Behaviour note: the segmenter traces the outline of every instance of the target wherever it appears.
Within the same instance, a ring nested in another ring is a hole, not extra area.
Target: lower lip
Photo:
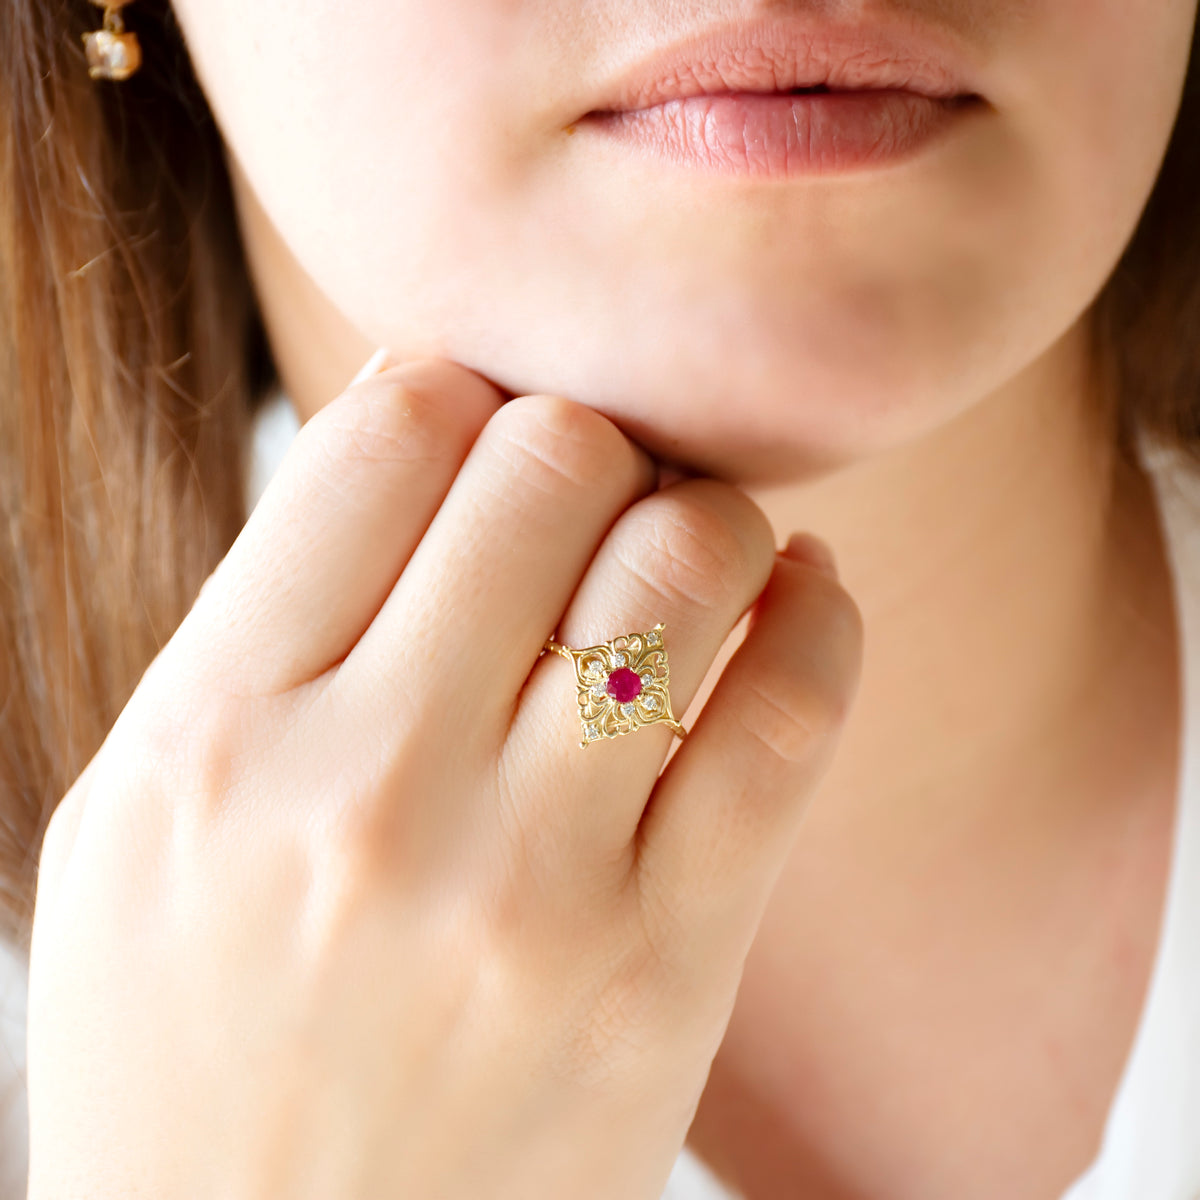
[[[633,111],[590,113],[583,123],[649,154],[675,163],[735,175],[778,176],[831,173],[893,163],[909,157],[949,129],[977,97],[931,98],[901,89],[800,94],[738,92],[695,96]]]

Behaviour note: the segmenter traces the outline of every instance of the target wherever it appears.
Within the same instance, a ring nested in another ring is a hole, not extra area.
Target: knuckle
[[[317,961],[328,959],[334,947],[344,944],[365,919],[381,911],[387,900],[397,894],[397,885],[404,879],[396,861],[395,844],[375,820],[365,819],[361,821],[321,821],[317,830],[310,830],[309,858],[311,878],[302,921],[308,958]]]
[[[671,607],[682,605],[713,608],[728,602],[729,596],[741,594],[751,568],[750,555],[738,532],[714,509],[682,497],[671,497],[645,507],[634,519],[639,525],[636,536],[623,553],[642,561],[625,564],[640,575]]]
[[[834,578],[806,571],[801,581],[794,578],[784,593],[785,604],[774,613],[773,626],[786,625],[793,635],[786,644],[786,652],[774,653],[764,645],[754,655],[755,669],[739,673],[737,702],[733,707],[746,733],[780,761],[801,762],[824,752],[850,715],[862,670],[863,642],[863,616],[849,592]]]
[[[838,726],[841,714],[840,707],[836,700],[818,690],[777,674],[769,679],[751,678],[744,681],[735,710],[746,733],[774,757],[785,762],[802,762],[807,760]]]
[[[202,815],[214,815],[227,807],[236,787],[238,766],[246,750],[245,712],[241,703],[208,687],[181,688],[169,697],[147,698],[135,723],[125,733],[123,749],[127,772],[139,781],[138,792],[153,780],[175,806],[184,806]]]
[[[610,420],[585,405],[554,395],[532,395],[515,398],[501,409],[489,424],[489,437],[508,467],[519,473],[523,480],[546,492],[559,495],[563,490],[593,489],[629,472],[629,465],[635,453],[631,444]]]
[[[421,794],[428,788],[427,739],[416,724],[410,726],[411,735],[391,747],[381,738],[323,776],[320,799],[307,823],[315,842],[314,857],[324,860],[332,878],[357,881],[365,894],[383,893],[421,878],[429,867],[431,846],[428,838],[436,835],[427,822],[420,806],[405,802],[406,797]]]
[[[326,805],[330,810],[321,824],[321,858],[339,882],[336,891],[344,901],[376,892],[410,876],[414,865],[405,859],[404,849],[413,831],[406,828],[406,810],[391,797],[368,794],[357,790],[339,803],[333,795],[326,796]]]
[[[335,463],[400,464],[440,461],[459,449],[463,437],[450,413],[446,400],[435,389],[421,385],[418,378],[401,381],[379,377],[361,382],[331,402],[319,415],[325,417],[320,426],[322,450]]]

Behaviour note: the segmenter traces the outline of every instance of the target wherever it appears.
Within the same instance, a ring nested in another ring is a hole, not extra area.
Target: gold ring
[[[645,725],[665,723],[682,739],[688,732],[674,716],[668,691],[669,673],[667,654],[662,637],[664,625],[661,621],[652,630],[621,635],[601,644],[580,649],[571,648],[551,638],[546,641],[543,648],[571,660],[575,667],[582,740],[579,745],[585,748],[591,742],[632,732]]]

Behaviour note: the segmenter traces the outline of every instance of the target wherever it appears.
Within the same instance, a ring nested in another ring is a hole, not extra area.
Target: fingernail
[[[798,532],[791,535],[783,552],[787,557],[814,567],[834,579],[839,579],[834,553],[826,542],[813,534],[805,532]]]
[[[377,348],[346,386],[351,386],[379,372],[382,368],[389,355],[389,350],[382,346]]]

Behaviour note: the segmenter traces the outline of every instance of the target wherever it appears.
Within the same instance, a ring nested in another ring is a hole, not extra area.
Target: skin
[[[889,171],[775,185],[710,180],[612,154],[570,129],[620,67],[694,23],[680,5],[617,0],[600,7],[533,0],[365,0],[352,11],[318,0],[300,18],[280,3],[177,0],[176,11],[229,152],[243,232],[285,388],[304,420],[322,411],[377,344],[403,362],[436,355],[469,367],[507,396],[558,395],[595,410],[673,471],[714,475],[755,501],[779,541],[798,528],[827,539],[866,628],[861,682],[834,760],[779,871],[688,1139],[695,1150],[752,1196],[978,1198],[1056,1195],[1090,1162],[1144,1001],[1164,899],[1176,775],[1178,649],[1164,549],[1145,475],[1118,462],[1086,368],[1086,310],[1121,253],[1149,194],[1176,112],[1196,10],[1194,0],[1135,6],[1116,0],[915,0],[902,10],[959,35],[987,105],[934,151]],[[742,622],[716,652],[684,720],[703,709],[745,629]],[[740,6],[712,0],[707,16],[734,17]]]

